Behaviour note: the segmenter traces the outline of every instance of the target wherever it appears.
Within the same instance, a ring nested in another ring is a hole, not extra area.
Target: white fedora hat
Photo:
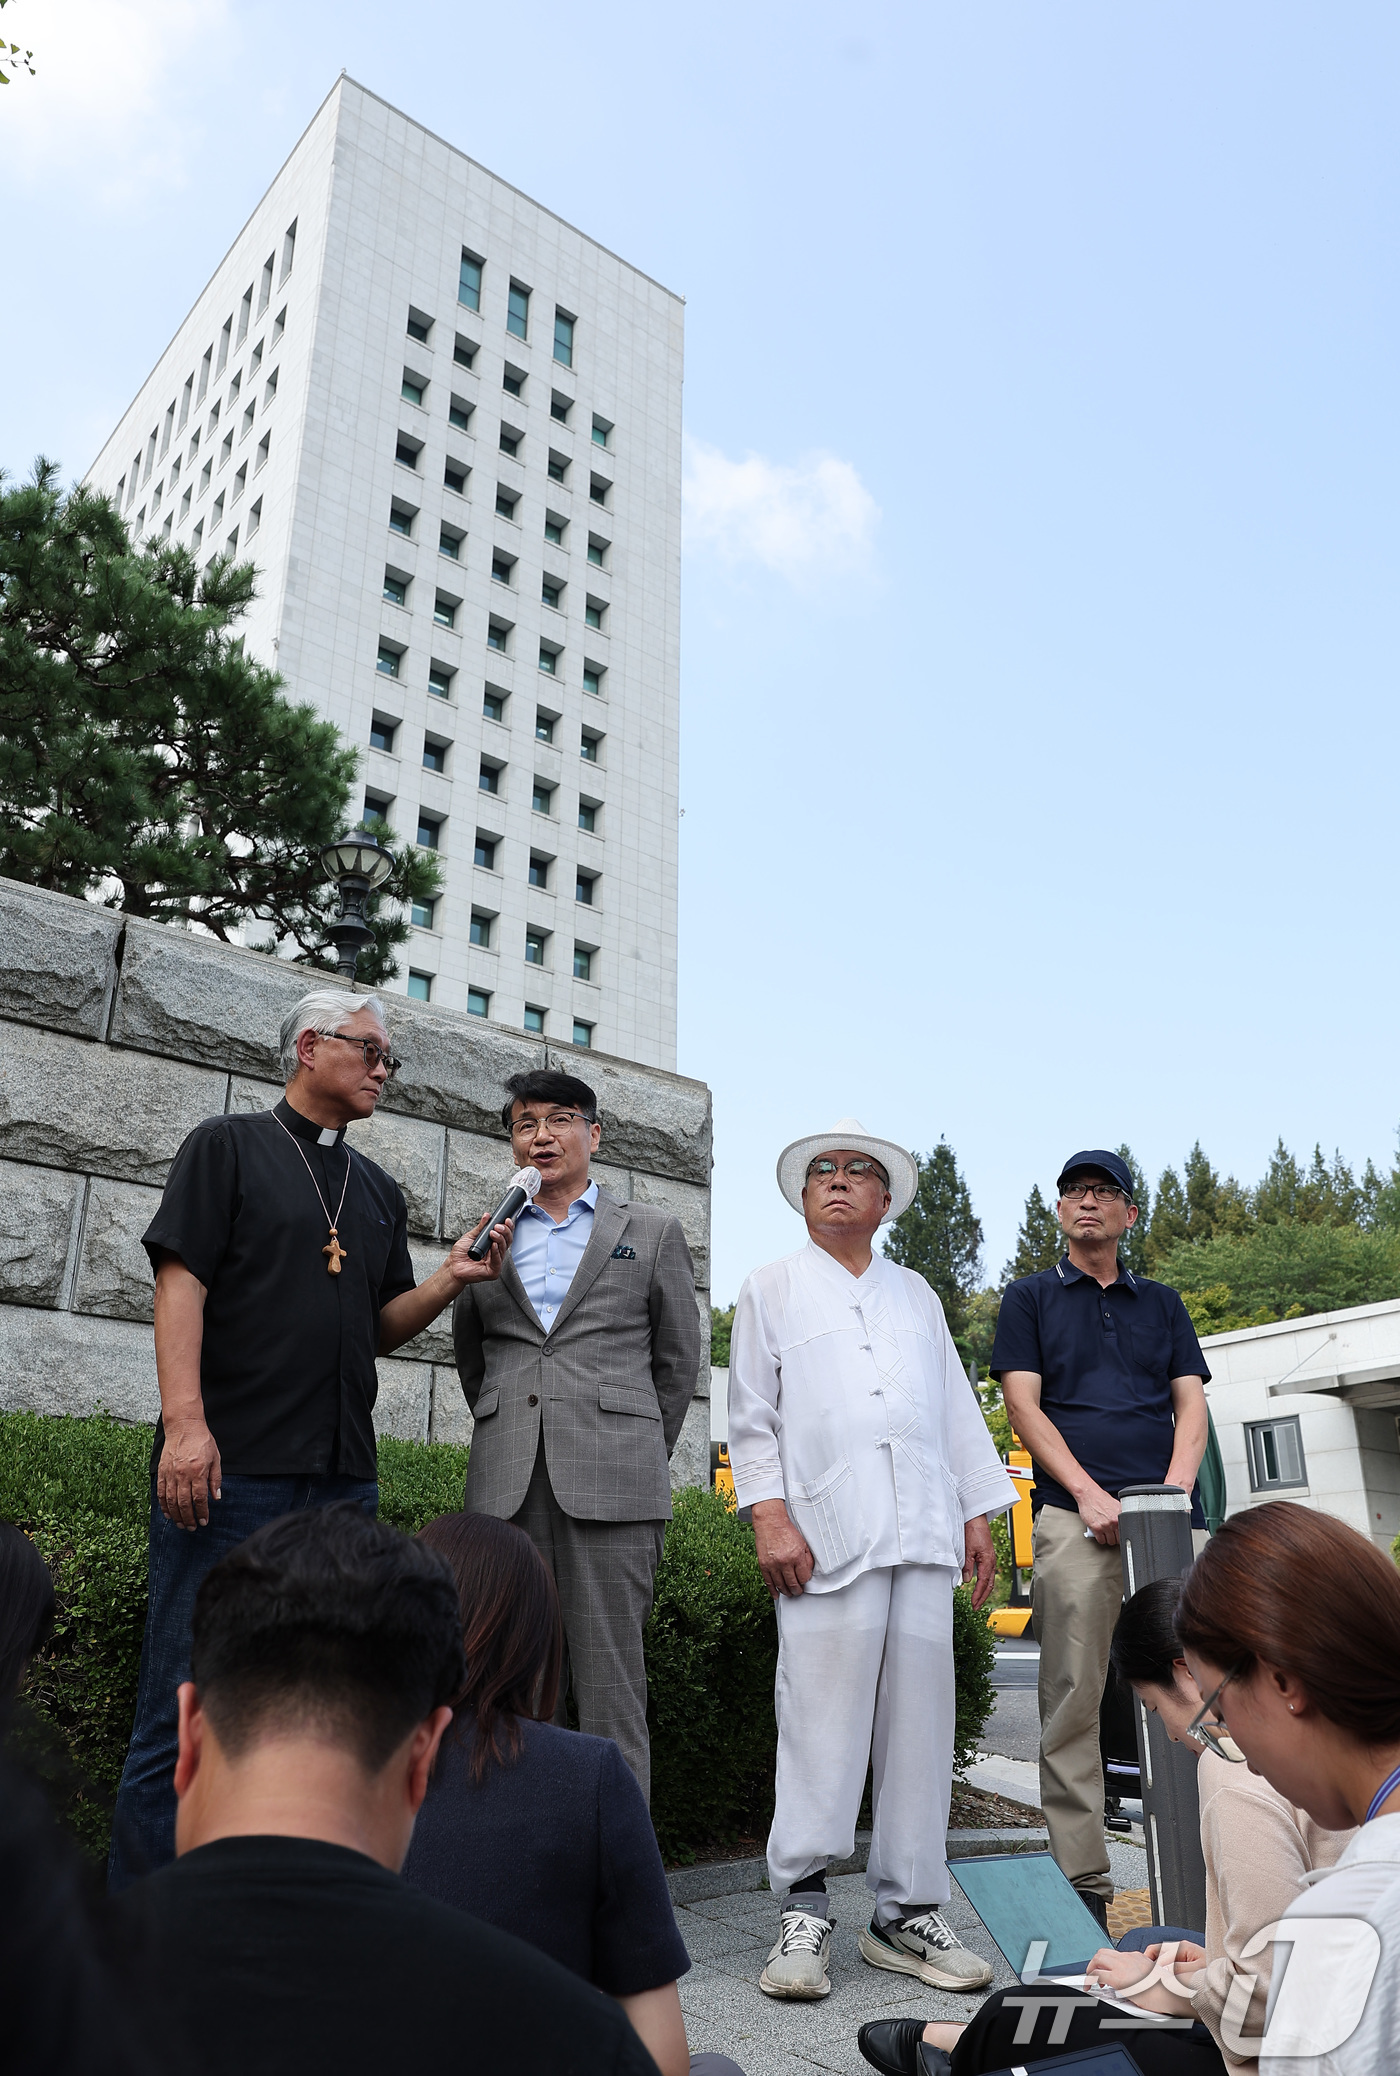
[[[891,1141],[868,1134],[857,1119],[847,1116],[825,1132],[805,1136],[785,1147],[777,1162],[777,1179],[782,1194],[795,1211],[802,1212],[802,1192],[809,1163],[822,1154],[842,1149],[867,1154],[880,1163],[889,1175],[891,1203],[881,1224],[897,1219],[912,1203],[918,1187],[918,1167],[911,1154]]]

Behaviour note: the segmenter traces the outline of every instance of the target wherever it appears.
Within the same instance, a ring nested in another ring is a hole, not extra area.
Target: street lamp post
[[[393,855],[366,830],[358,827],[323,847],[320,857],[325,876],[336,885],[340,902],[340,915],[327,926],[327,933],[336,949],[339,973],[353,983],[359,953],[374,941],[366,916],[368,899],[386,884],[394,871]]]

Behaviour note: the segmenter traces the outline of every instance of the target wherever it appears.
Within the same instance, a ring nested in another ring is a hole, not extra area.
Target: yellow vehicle
[[[1013,1446],[1006,1458],[1007,1473],[1017,1482],[1021,1495],[1011,1512],[1011,1532],[1013,1568],[1011,1593],[1007,1604],[988,1615],[988,1625],[996,1635],[1018,1637],[1025,1634],[1031,1619],[1029,1580],[1032,1563],[1032,1494],[1034,1483],[1031,1457],[1013,1433]]]

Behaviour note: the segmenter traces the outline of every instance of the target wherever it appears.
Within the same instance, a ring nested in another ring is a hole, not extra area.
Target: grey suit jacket
[[[592,1232],[551,1332],[546,1336],[509,1254],[499,1280],[467,1286],[455,1301],[453,1328],[458,1372],[475,1421],[464,1499],[466,1509],[510,1519],[525,1500],[542,1432],[551,1484],[561,1509],[573,1518],[602,1521],[668,1520],[671,1514],[668,1460],[697,1386],[702,1338],[691,1257],[677,1218],[656,1206],[622,1202],[599,1188]]]

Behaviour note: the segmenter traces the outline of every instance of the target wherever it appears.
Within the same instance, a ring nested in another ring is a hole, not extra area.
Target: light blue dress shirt
[[[512,1244],[512,1258],[530,1302],[546,1332],[551,1330],[591,1236],[598,1190],[595,1181],[572,1203],[564,1220],[558,1223],[532,1203],[523,1209],[517,1218]]]

